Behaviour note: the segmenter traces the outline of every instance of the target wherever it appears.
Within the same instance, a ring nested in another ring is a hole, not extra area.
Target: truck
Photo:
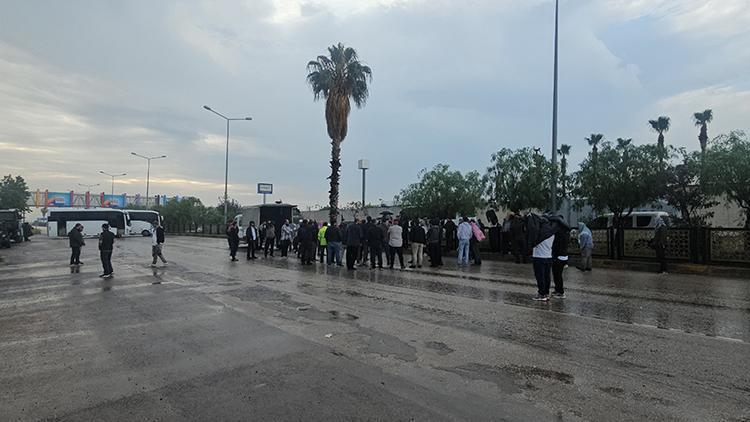
[[[16,209],[2,209],[0,212],[0,230],[5,236],[5,244],[10,241],[15,242],[23,242],[23,234],[22,225],[23,217],[21,212]]]
[[[235,218],[239,227],[241,240],[246,243],[245,232],[250,222],[254,222],[257,228],[262,223],[269,221],[273,221],[277,232],[277,239],[280,235],[280,229],[286,219],[291,223],[298,223],[301,216],[301,214],[296,205],[281,203],[274,203],[272,204],[266,204],[243,207],[240,214],[236,215]]]

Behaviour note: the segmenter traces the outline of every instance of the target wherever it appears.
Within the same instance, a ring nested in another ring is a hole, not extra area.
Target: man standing
[[[383,238],[383,233],[380,227],[374,224],[369,224],[366,234],[367,242],[369,246],[370,260],[370,265],[371,269],[375,269],[377,260],[377,265],[379,269],[383,268],[382,252]]]
[[[265,242],[264,257],[268,257],[270,249],[270,253],[271,257],[275,256],[274,255],[274,251],[276,234],[274,223],[270,221],[266,223]]]
[[[293,238],[294,230],[292,226],[290,225],[288,220],[285,220],[282,226],[281,231],[281,257],[288,257],[288,252],[291,242]]]
[[[469,261],[469,252],[470,240],[472,236],[472,230],[471,226],[468,221],[468,217],[464,216],[461,222],[458,226],[457,230],[458,246],[458,255],[457,262],[459,266],[464,265],[468,265]]]
[[[554,284],[554,292],[551,297],[561,299],[565,298],[564,287],[563,273],[568,261],[568,247],[570,240],[570,228],[564,221],[561,216],[558,216],[558,228],[556,232],[552,247],[553,262],[552,265],[552,272]]]
[[[164,264],[168,263],[162,254],[162,248],[165,241],[164,229],[160,225],[158,221],[153,223],[152,232],[152,255],[153,259],[152,262],[151,267],[156,267],[157,262],[157,258],[160,258],[163,263]]]
[[[442,230],[439,223],[439,220],[432,220],[430,227],[427,233],[428,251],[430,259],[430,267],[438,267],[443,265],[442,260],[442,252],[441,248],[442,234]]]
[[[342,237],[340,229],[336,224],[332,224],[326,231],[324,238],[325,237],[327,244],[327,255],[328,253],[327,262],[328,265],[333,265],[335,258],[335,261],[338,266],[342,266],[341,259],[341,245]]]
[[[654,232],[653,243],[656,255],[660,265],[659,274],[667,274],[666,254],[667,242],[667,227],[663,217],[658,217]]]
[[[402,270],[405,268],[403,256],[403,228],[399,225],[399,221],[397,219],[388,229],[388,244],[389,268],[393,270],[395,261],[395,255],[398,255],[400,266]]]
[[[325,253],[327,248],[326,233],[328,229],[328,223],[323,221],[322,227],[318,230],[317,237],[319,249],[319,259],[320,263],[324,262]]]
[[[99,277],[106,278],[112,278],[113,272],[111,261],[115,236],[109,229],[109,224],[102,224],[102,231],[99,236],[99,244],[100,256],[103,268],[103,273]]]
[[[412,223],[412,227],[410,231],[410,235],[412,258],[412,263],[409,268],[422,268],[424,249],[426,241],[426,234],[423,228],[420,226],[418,221],[414,220]]]
[[[236,221],[233,220],[230,224],[226,232],[230,249],[230,253],[231,261],[237,261],[236,256],[237,251],[239,246],[239,229],[237,225]]]
[[[81,247],[85,245],[82,233],[83,227],[79,222],[71,230],[68,234],[69,242],[72,252],[70,260],[70,265],[71,267],[84,264],[80,260]]]
[[[516,263],[527,263],[526,254],[526,235],[524,231],[524,226],[522,217],[518,214],[511,214],[510,219],[510,232],[512,248],[512,252],[515,258]]]
[[[247,260],[256,259],[255,253],[256,247],[258,240],[258,232],[253,220],[249,224],[245,234],[246,236],[248,246],[247,251]]]
[[[536,232],[529,231],[536,239],[543,239],[537,244],[533,246],[532,257],[533,267],[538,289],[538,293],[532,299],[536,301],[549,301],[549,290],[551,282],[551,273],[553,257],[552,248],[555,238],[555,230],[552,230],[551,223],[547,220],[537,216],[532,215],[528,217],[534,217],[541,222],[535,226]],[[551,233],[551,235],[546,234]]]
[[[352,224],[349,224],[346,230],[346,261],[347,269],[352,270],[356,270],[355,266],[361,244],[361,241],[363,236],[361,226],[356,219]]]
[[[455,241],[456,237],[456,227],[455,223],[451,220],[447,220],[444,224],[445,235],[446,245],[446,249],[450,251],[456,250],[456,245]]]

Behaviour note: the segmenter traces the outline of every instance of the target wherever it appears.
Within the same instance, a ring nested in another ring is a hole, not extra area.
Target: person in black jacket
[[[411,224],[411,228],[409,232],[409,236],[411,244],[412,260],[411,268],[422,268],[424,249],[426,242],[426,233],[417,220],[412,220]]]
[[[85,245],[82,233],[84,227],[78,222],[68,234],[69,242],[72,252],[70,260],[70,265],[71,267],[84,264],[80,260],[81,247]]]
[[[231,261],[237,261],[236,256],[237,251],[239,246],[240,239],[239,238],[239,229],[237,225],[236,221],[232,221],[229,226],[226,233],[227,235],[230,248],[230,253]]]
[[[375,269],[377,260],[377,265],[379,269],[383,269],[383,262],[382,258],[384,237],[383,232],[380,227],[374,224],[369,224],[366,235],[370,256],[370,265],[371,269]]]
[[[102,231],[99,236],[99,244],[100,256],[103,268],[103,273],[99,277],[106,278],[111,278],[113,275],[113,270],[111,260],[113,250],[113,246],[116,235],[109,230],[109,224],[102,224]]]
[[[327,245],[327,265],[333,265],[335,259],[335,261],[337,266],[342,266],[341,253],[341,248],[342,236],[340,226],[334,223],[333,222],[325,232],[325,237]]]
[[[568,247],[570,240],[570,228],[560,216],[551,217],[552,223],[556,224],[557,229],[555,235],[552,247],[553,262],[552,263],[552,271],[554,286],[553,298],[565,298],[563,276],[564,269],[568,262]]]
[[[361,225],[356,221],[348,225],[346,231],[346,261],[347,269],[352,270],[356,270],[355,265],[363,235],[362,232]]]
[[[516,263],[527,263],[526,242],[526,236],[523,218],[518,214],[512,214],[510,217],[510,231],[512,251]]]
[[[259,236],[259,234],[254,222],[253,220],[249,224],[245,234],[247,241],[248,246],[247,251],[246,259],[249,260],[253,259],[257,259],[255,253]]]
[[[427,232],[426,239],[428,247],[428,253],[430,260],[430,267],[438,267],[443,265],[442,260],[442,252],[441,248],[442,238],[442,230],[440,226],[439,220],[435,219],[430,222],[430,227]]]
[[[157,263],[157,258],[160,258],[165,265],[167,262],[162,253],[163,245],[165,241],[165,235],[163,227],[162,228],[158,221],[153,223],[152,232],[152,258],[153,258],[151,266],[155,267]]]

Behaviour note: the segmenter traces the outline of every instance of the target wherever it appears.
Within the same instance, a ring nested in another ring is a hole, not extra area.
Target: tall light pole
[[[204,104],[203,108],[213,113],[226,120],[227,125],[226,128],[226,137],[227,135],[226,144],[225,173],[224,205],[224,222],[227,223],[228,203],[228,169],[229,143],[230,125],[230,121],[245,120],[252,120],[252,117],[236,118],[231,118],[227,117],[208,106]]]
[[[557,185],[557,113],[558,91],[558,22],[559,0],[555,0],[555,19],[554,42],[554,60],[553,105],[552,128],[552,158],[551,203],[551,212],[555,212],[557,207],[556,205]]]
[[[358,159],[358,168],[363,171],[362,172],[362,206],[363,212],[365,209],[365,199],[366,177],[366,170],[369,169],[369,160],[364,159],[360,159],[359,161]]]
[[[114,188],[115,178],[118,177],[125,176],[128,174],[126,173],[116,174],[112,174],[102,171],[100,171],[100,173],[108,176],[111,177],[112,181],[111,190],[111,194],[112,198],[114,195]]]
[[[151,157],[144,156],[131,151],[132,156],[133,155],[147,160],[147,172],[146,201],[146,206],[148,209],[150,198],[149,192],[150,178],[150,161],[153,159],[157,159],[166,158],[166,155],[157,156]]]

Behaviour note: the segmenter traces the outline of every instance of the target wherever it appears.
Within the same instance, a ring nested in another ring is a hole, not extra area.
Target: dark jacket
[[[337,225],[332,225],[325,231],[325,238],[327,243],[338,243],[342,242],[341,230]]]
[[[568,255],[568,248],[570,241],[570,231],[564,228],[562,228],[556,232],[552,247],[552,253],[553,257],[566,256]]]
[[[99,237],[99,250],[104,251],[112,251],[115,238],[115,234],[108,230],[101,233]]]
[[[229,242],[232,243],[239,244],[239,228],[235,226],[236,227],[230,227],[228,228],[226,233],[228,237]]]
[[[163,244],[165,241],[165,234],[164,229],[160,226],[156,228],[156,236],[157,244]]]
[[[415,226],[417,227],[412,227],[409,233],[409,240],[414,243],[426,244],[426,235],[424,229],[419,226]]]
[[[317,232],[313,226],[309,224],[303,224],[299,229],[298,233],[299,241],[302,242],[307,242],[307,243],[316,241]]]
[[[427,242],[430,244],[436,244],[434,243],[440,244],[442,240],[442,231],[439,225],[432,224],[429,229],[426,236]]]
[[[384,236],[383,232],[380,227],[379,227],[374,224],[370,224],[368,228],[366,233],[367,243],[372,247],[376,247],[382,244],[384,240]]]
[[[666,248],[667,242],[667,228],[665,224],[661,226],[656,228],[654,234],[653,242],[655,247],[660,248]]]
[[[82,233],[78,229],[74,228],[68,233],[68,234],[70,246],[71,248],[76,247],[81,247],[85,245],[85,244]]]
[[[515,239],[524,239],[524,223],[521,217],[516,216],[510,220],[510,230],[511,236]]]
[[[362,239],[363,235],[361,225],[357,224],[351,224],[347,227],[346,234],[346,245],[355,247],[360,246]]]

